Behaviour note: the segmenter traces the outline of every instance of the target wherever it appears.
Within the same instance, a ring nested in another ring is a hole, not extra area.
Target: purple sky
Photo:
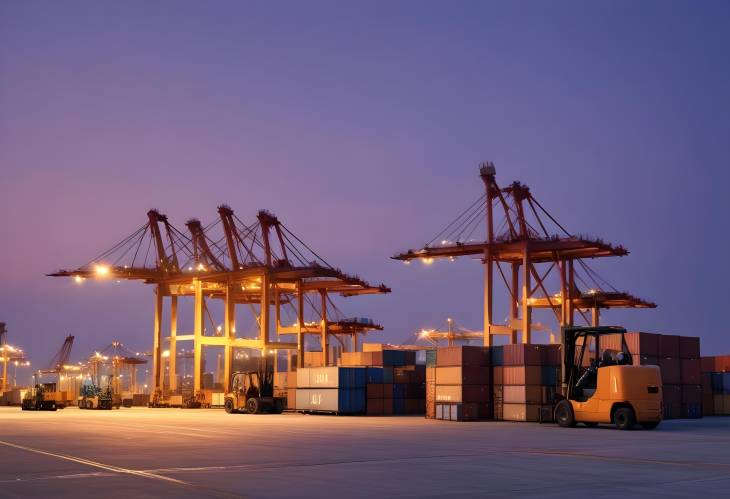
[[[392,295],[340,301],[346,314],[374,317],[387,326],[382,338],[399,342],[418,328],[442,324],[449,315],[470,328],[481,328],[481,267],[469,260],[423,267],[388,260],[397,251],[421,245],[483,191],[476,172],[479,161],[494,160],[501,185],[520,179],[567,228],[628,246],[630,256],[594,266],[616,286],[659,303],[655,311],[611,311],[603,320],[636,329],[702,336],[703,353],[730,353],[730,327],[723,307],[730,299],[728,161],[730,153],[730,5],[726,2],[558,2],[510,2],[500,6],[485,2],[164,2],[30,2],[6,0],[0,3],[0,252],[1,257],[0,319],[8,323],[11,343],[26,347],[37,367],[46,363],[68,333],[77,335],[76,359],[119,338],[135,350],[151,346],[152,289],[139,283],[74,285],[70,280],[43,277],[45,272],[80,265],[144,223],[146,210],[159,207],[179,227],[192,215],[210,222],[219,203],[228,202],[242,219],[252,220],[257,209],[269,208],[326,259],[373,282],[383,281],[394,289]],[[495,308],[506,313],[503,300]]]

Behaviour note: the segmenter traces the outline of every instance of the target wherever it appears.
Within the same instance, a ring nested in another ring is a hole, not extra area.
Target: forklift
[[[114,408],[119,409],[122,403],[121,397],[112,391],[111,379],[105,391],[95,384],[84,384],[81,389],[81,393],[78,399],[78,409],[90,409],[110,410]]]
[[[253,371],[241,371],[233,373],[231,379],[231,391],[225,395],[224,406],[227,413],[234,413],[245,412],[251,414],[266,412],[268,413],[281,414],[285,406],[285,399],[281,397],[274,397],[273,366],[268,366],[266,362],[261,362],[259,370]]]
[[[21,403],[21,409],[25,411],[56,411],[58,407],[55,400],[45,400],[44,396],[45,392],[45,389],[43,385],[37,382],[37,378],[35,375],[36,382],[33,388],[27,392]]]
[[[601,423],[613,424],[621,430],[632,430],[637,424],[646,429],[655,429],[662,420],[663,411],[661,374],[658,366],[634,366],[625,339],[626,329],[612,326],[594,327],[571,327],[562,327],[563,344],[562,393],[556,395],[554,414],[555,421],[562,427],[574,427],[578,422],[593,428]],[[620,335],[621,345],[620,350],[605,349],[601,354],[601,339],[609,335]]]

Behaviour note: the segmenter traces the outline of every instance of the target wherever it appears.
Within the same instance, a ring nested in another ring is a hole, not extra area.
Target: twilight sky
[[[418,328],[439,326],[450,316],[470,328],[481,329],[481,268],[475,261],[406,266],[388,259],[394,252],[422,245],[483,191],[476,166],[483,160],[495,161],[500,184],[521,180],[568,229],[626,245],[630,256],[593,265],[617,287],[658,302],[656,311],[607,311],[603,321],[643,330],[702,336],[703,354],[730,353],[730,328],[724,307],[730,300],[728,161],[730,146],[730,3],[718,1],[599,2],[228,2],[142,1],[34,2],[0,1],[0,321],[8,322],[10,342],[26,348],[37,368],[47,363],[67,333],[77,335],[74,361],[118,338],[134,349],[151,348],[153,289],[140,283],[83,283],[44,277],[45,272],[81,265],[144,223],[147,209],[158,208],[180,227],[192,215],[210,222],[219,203],[228,202],[242,219],[252,220],[257,209],[268,208],[329,261],[372,282],[384,282],[393,288],[392,295],[338,300],[346,314],[373,317],[387,326],[382,339],[400,342]],[[504,299],[494,309],[507,315]]]

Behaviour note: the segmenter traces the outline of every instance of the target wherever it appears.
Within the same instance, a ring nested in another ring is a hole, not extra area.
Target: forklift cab
[[[261,391],[261,381],[257,372],[238,372],[233,375],[232,386],[232,391],[239,398],[247,399],[262,396]]]
[[[632,357],[625,340],[625,328],[607,326],[584,328],[568,327],[563,329],[564,342],[563,377],[564,392],[567,398],[583,402],[591,398],[596,392],[598,381],[598,372],[600,368],[616,365],[632,365]],[[602,347],[609,335],[620,338],[620,342],[617,349],[607,349]]]

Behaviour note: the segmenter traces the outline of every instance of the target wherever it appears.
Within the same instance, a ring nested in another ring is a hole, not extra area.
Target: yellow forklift
[[[253,414],[265,412],[279,414],[283,412],[285,405],[285,398],[274,396],[273,367],[269,366],[255,371],[240,371],[232,374],[231,383],[231,392],[225,394],[224,407],[227,413],[237,413],[242,412]]]
[[[25,411],[55,411],[59,408],[54,400],[45,400],[45,389],[43,385],[37,382],[37,376],[34,376],[36,382],[35,382],[34,387],[27,392],[21,403],[21,409]]]
[[[562,427],[572,427],[579,423],[592,427],[602,423],[611,424],[622,430],[630,430],[639,425],[646,429],[655,429],[662,420],[663,411],[661,374],[658,366],[634,366],[625,339],[625,328],[604,326],[600,327],[562,327],[563,343],[562,394],[557,396],[554,412],[555,421]],[[610,335],[617,335],[620,339],[620,350],[602,349],[601,341]]]

